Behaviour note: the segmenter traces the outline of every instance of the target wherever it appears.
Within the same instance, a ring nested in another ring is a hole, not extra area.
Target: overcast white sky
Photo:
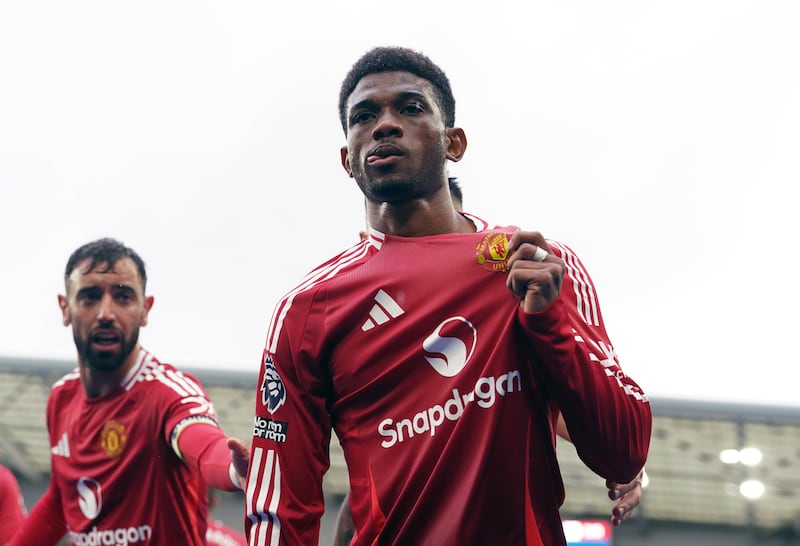
[[[179,365],[257,370],[271,307],[308,270],[354,242],[364,219],[360,193],[339,165],[339,148],[343,142],[336,106],[340,80],[358,56],[374,45],[402,45],[425,51],[448,72],[457,100],[457,124],[466,130],[470,145],[464,160],[450,167],[464,187],[466,209],[493,222],[537,229],[574,247],[593,275],[609,332],[624,369],[654,396],[799,405],[800,366],[794,338],[798,335],[797,185],[800,180],[800,4],[794,1],[520,2],[299,2],[48,1],[0,2],[0,354],[75,359],[70,330],[61,327],[57,301],[67,256],[80,244],[103,235],[116,237],[138,250],[147,263],[156,304],[141,341],[162,359]]]

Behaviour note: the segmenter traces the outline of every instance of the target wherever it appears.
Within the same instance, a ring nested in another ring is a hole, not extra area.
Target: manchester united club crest
[[[498,272],[502,272],[507,271],[508,242],[508,235],[513,232],[513,228],[508,230],[498,230],[492,231],[486,234],[476,248],[476,257],[477,263],[483,266],[489,271]]]
[[[105,424],[101,432],[101,446],[104,452],[112,459],[118,458],[123,452],[127,442],[127,438],[124,425],[112,420]]]

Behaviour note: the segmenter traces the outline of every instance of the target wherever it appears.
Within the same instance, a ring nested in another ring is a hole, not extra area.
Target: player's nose
[[[115,315],[115,305],[113,299],[110,295],[104,295],[101,299],[99,303],[98,310],[98,320],[106,322],[113,322]]]
[[[402,126],[399,119],[396,114],[387,109],[381,113],[373,129],[373,139],[378,140],[392,136],[402,136]]]

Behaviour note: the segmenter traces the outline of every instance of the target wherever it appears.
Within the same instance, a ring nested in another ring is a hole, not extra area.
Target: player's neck
[[[78,363],[80,376],[85,393],[88,398],[96,398],[104,396],[108,394],[118,387],[119,387],[123,379],[134,365],[138,356],[139,350],[138,345],[126,359],[120,367],[114,370],[107,371],[92,369],[80,359]]]
[[[395,210],[384,213],[376,226],[378,230],[386,234],[407,237],[417,237],[456,233],[470,233],[475,231],[474,225],[467,219],[452,208],[441,211],[434,209],[425,209],[416,211],[411,214],[406,214],[402,211]]]
[[[445,190],[427,197],[399,203],[378,203],[368,204],[368,216],[373,227],[385,234],[406,237],[417,237],[455,233],[470,233],[475,231],[475,227],[472,222],[456,211],[449,192]]]

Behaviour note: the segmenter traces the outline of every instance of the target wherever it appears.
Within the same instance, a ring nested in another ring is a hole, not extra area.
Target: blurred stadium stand
[[[647,469],[649,483],[632,522],[626,522],[623,527],[637,527],[642,534],[661,525],[671,525],[683,529],[696,529],[695,536],[701,536],[703,529],[726,528],[752,537],[742,544],[800,544],[800,407],[774,406],[657,398],[651,400],[654,417],[653,435]],[[44,407],[51,384],[74,366],[71,361],[0,357],[0,450],[3,454],[3,462],[23,480],[44,486],[48,478],[50,447],[45,428]],[[183,369],[200,378],[214,402],[222,425],[229,435],[250,440],[257,374],[231,370]],[[605,494],[604,480],[588,470],[578,458],[572,445],[559,439],[558,453],[568,497],[561,512],[568,518],[608,518],[612,504]],[[331,447],[331,468],[325,480],[326,494],[336,503],[347,490],[347,469],[340,449],[335,439]],[[747,463],[746,455],[761,454],[756,464],[721,461],[721,451],[757,448],[740,454]],[[740,491],[741,483],[754,479],[763,484],[763,495],[749,500]],[[704,542],[674,542],[684,544],[718,544],[710,539]]]

